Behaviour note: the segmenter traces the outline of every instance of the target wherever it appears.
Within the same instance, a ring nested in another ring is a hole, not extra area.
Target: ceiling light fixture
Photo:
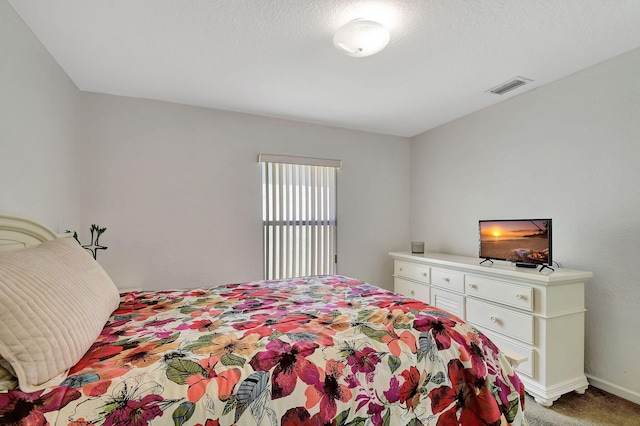
[[[356,57],[363,57],[370,56],[379,52],[385,48],[388,44],[390,39],[390,34],[387,28],[378,22],[362,19],[357,19],[347,23],[343,26],[334,34],[333,41],[335,47],[340,51],[349,56]]]

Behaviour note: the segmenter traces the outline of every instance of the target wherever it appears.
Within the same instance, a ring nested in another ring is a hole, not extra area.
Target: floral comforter
[[[344,276],[325,276],[234,284],[194,290],[124,293],[119,309],[115,311],[96,342],[60,386],[29,394],[16,390],[0,395],[0,424],[40,425],[48,423],[58,425],[279,425],[475,425],[524,424],[522,406],[523,386],[505,358],[487,338],[452,314]]]

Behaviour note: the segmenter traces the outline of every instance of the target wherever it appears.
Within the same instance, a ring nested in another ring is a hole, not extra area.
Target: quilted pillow
[[[15,377],[12,372],[2,366],[2,360],[0,357],[0,392],[11,390],[17,388],[17,382]]]
[[[103,269],[88,252],[72,238],[62,238],[42,243],[22,250],[0,253],[0,358],[5,369],[15,372],[21,391],[31,392],[59,384],[65,379],[69,369],[79,361],[99,335],[110,315],[119,306],[119,294],[117,288]]]

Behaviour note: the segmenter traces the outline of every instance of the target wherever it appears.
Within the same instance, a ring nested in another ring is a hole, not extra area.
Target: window
[[[338,160],[332,160],[261,154],[258,161],[262,164],[263,226],[264,256],[264,279],[278,279],[298,276],[335,274],[337,262],[337,172],[342,162]]]

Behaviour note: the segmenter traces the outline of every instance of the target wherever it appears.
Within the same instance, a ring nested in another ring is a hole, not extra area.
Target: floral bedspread
[[[198,289],[123,294],[120,308],[113,314],[97,341],[60,386],[29,394],[16,390],[0,395],[0,424],[38,425],[47,423],[58,425],[297,425],[475,425],[524,424],[522,406],[523,387],[506,359],[488,339],[455,316],[425,304],[344,276],[326,276],[234,284]]]

